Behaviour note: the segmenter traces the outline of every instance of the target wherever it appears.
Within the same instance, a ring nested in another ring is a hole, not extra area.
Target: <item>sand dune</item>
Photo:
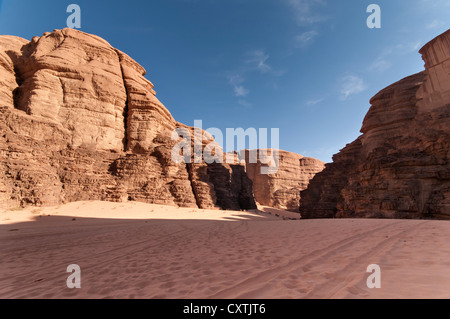
[[[0,298],[7,298],[278,298],[450,298],[450,222],[435,221],[375,220],[285,220],[272,214],[257,212],[208,211],[135,203],[79,202],[52,208],[31,208],[20,211],[8,211],[0,214]],[[66,285],[67,274],[66,269],[69,264],[78,264],[81,268],[81,289],[69,289]],[[366,284],[368,274],[365,270],[369,264],[378,264],[381,268],[381,289],[369,289]]]

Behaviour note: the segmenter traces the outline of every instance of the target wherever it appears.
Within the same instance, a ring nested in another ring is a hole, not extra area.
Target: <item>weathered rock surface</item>
[[[204,209],[208,209],[216,207],[217,205],[223,209],[232,210],[238,210],[241,208],[252,209],[256,208],[256,205],[252,190],[252,183],[246,173],[245,163],[241,163],[237,154],[226,154],[210,134],[200,129],[186,126],[177,122],[177,129],[186,130],[193,140],[190,144],[191,156],[191,161],[186,165],[192,185],[192,189],[196,199],[197,206]],[[214,162],[208,163],[201,159],[202,155],[207,147],[211,150],[217,150],[217,152],[211,152],[213,156],[221,160],[221,163]],[[195,149],[195,143],[196,139],[199,143]],[[232,160],[229,159],[230,155]]]
[[[406,78],[388,87],[377,94],[371,101],[372,106],[365,118],[361,131],[362,135],[333,158],[333,163],[327,165],[324,171],[313,178],[307,190],[302,192],[300,212],[303,218],[364,217],[385,218],[431,218],[450,219],[450,29],[424,46],[420,51],[425,62],[425,71]]]
[[[117,201],[134,200],[152,203],[204,208],[245,209],[255,208],[251,182],[245,173],[245,165],[239,164],[174,163],[171,157],[172,148],[178,141],[172,139],[172,131],[176,128],[185,126],[175,121],[170,113],[157,98],[152,83],[145,78],[145,69],[124,53],[112,47],[102,38],[71,29],[62,29],[34,38],[30,41],[10,36],[0,36],[0,208],[34,205],[52,205],[81,200],[102,200]]]
[[[273,167],[273,173],[270,173],[270,162],[275,163],[270,158],[274,150],[257,150],[257,163],[252,163],[249,150],[247,150],[245,156],[248,177],[253,181],[253,191],[255,199],[260,205],[298,212],[300,200],[300,192],[307,188],[310,180],[318,173],[324,169],[325,163],[316,159],[281,150],[277,150],[277,154],[273,155],[278,157],[278,163],[277,168]],[[267,167],[269,174],[262,174],[261,169]]]

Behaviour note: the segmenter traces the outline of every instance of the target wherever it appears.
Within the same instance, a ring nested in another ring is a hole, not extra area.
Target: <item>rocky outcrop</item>
[[[117,201],[134,200],[152,203],[204,208],[243,209],[255,208],[251,183],[246,174],[244,165],[238,162],[234,164],[177,163],[172,160],[171,151],[178,140],[172,138],[172,132],[177,128],[186,126],[176,122],[163,104],[156,98],[152,83],[145,78],[145,69],[124,53],[116,49],[99,37],[71,29],[62,29],[34,38],[30,41],[10,36],[0,36],[0,208],[30,205],[52,205],[81,200],[102,200]]]
[[[247,173],[253,184],[253,191],[255,199],[260,205],[298,212],[300,200],[300,192],[308,187],[309,182],[316,174],[324,169],[325,163],[316,159],[281,150],[277,150],[273,157],[278,157],[277,164],[273,163],[272,172],[270,170],[271,161],[274,162],[271,158],[273,150],[256,150],[257,154],[255,157],[258,161],[251,161],[250,151],[248,149],[245,154]],[[269,175],[261,172],[264,167],[268,169]]]
[[[425,71],[406,78],[388,87],[377,94],[371,101],[371,108],[366,116],[361,130],[363,134],[354,142],[348,145],[338,154],[334,156],[333,163],[327,165],[324,171],[315,176],[307,189],[301,193],[301,204],[300,211],[303,218],[366,217],[387,218],[431,218],[450,219],[450,29],[424,46],[420,51],[425,62]]]

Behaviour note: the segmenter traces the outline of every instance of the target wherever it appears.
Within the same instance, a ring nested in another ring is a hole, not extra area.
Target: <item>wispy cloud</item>
[[[302,26],[314,24],[320,22],[324,21],[328,18],[326,16],[319,13],[315,10],[318,7],[322,7],[326,5],[326,0],[287,0],[288,5],[289,5],[293,12],[296,20],[298,24]]]
[[[248,59],[247,57],[246,63],[256,68],[259,72],[263,74],[268,72],[272,70],[271,66],[267,64],[267,60],[271,57],[262,50],[254,50],[256,51],[251,51],[247,53]]]
[[[401,43],[394,46],[390,49],[388,50],[392,53],[395,53],[399,55],[409,54],[412,53],[416,54],[423,44],[423,42],[421,41],[412,41],[414,42]]]
[[[367,88],[366,84],[362,78],[354,75],[349,75],[344,77],[340,80],[341,84],[341,97],[344,101],[345,100],[352,95],[360,93],[366,90]]]
[[[250,93],[248,89],[247,89],[241,84],[245,81],[244,80],[243,76],[239,74],[232,74],[228,75],[228,80],[233,89],[235,96],[240,97],[244,97],[248,95]]]
[[[265,52],[266,51],[259,49],[261,50],[256,50],[250,51],[246,53],[245,68],[246,72],[256,71],[267,76],[278,77],[283,75],[287,72],[284,70],[275,68],[267,62],[270,58],[270,55]]]
[[[323,14],[321,9],[327,6],[326,0],[286,0],[287,4],[288,4],[296,22],[296,23],[304,30],[293,38],[295,48],[304,48],[311,44],[319,34],[319,24],[329,19],[328,15]]]
[[[376,71],[381,72],[385,71],[392,67],[392,64],[388,61],[382,57],[378,57],[368,68],[368,70],[372,71]]]
[[[295,39],[295,46],[298,47],[304,47],[308,45],[317,37],[318,33],[318,32],[314,30],[310,30],[310,31],[303,32],[303,33],[296,36]]]
[[[397,44],[385,47],[372,63],[368,66],[367,70],[372,71],[382,72],[388,70],[396,63],[392,62],[392,61],[400,58],[405,55],[412,54],[416,54],[423,44],[423,42],[419,41],[414,41],[410,42],[398,43]]]
[[[248,95],[249,94],[249,90],[242,86],[235,86],[234,89],[235,95],[238,97],[244,97]]]
[[[410,45],[410,53],[411,51],[416,52],[421,48],[422,44],[422,42],[420,41],[416,41],[418,42],[415,42],[411,44]]]
[[[239,97],[238,104],[245,107],[251,107],[253,104],[246,99],[243,99],[250,94],[250,90],[243,83],[255,78],[255,76],[264,76],[267,80],[272,81],[286,73],[286,71],[272,67],[268,62],[270,56],[266,51],[259,49],[245,52],[240,66],[236,71],[227,73],[227,79],[233,90],[234,96]],[[276,86],[275,81],[272,85]]]
[[[324,100],[325,102],[325,98],[320,98],[318,99],[313,99],[306,101],[306,105],[309,106],[314,106],[319,104],[323,102]]]
[[[427,25],[426,26],[427,29],[435,29],[440,28],[445,26],[445,23],[442,21],[438,20],[434,20]]]

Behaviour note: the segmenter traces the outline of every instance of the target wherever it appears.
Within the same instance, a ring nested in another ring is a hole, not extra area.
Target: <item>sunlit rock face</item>
[[[0,207],[5,208],[30,205],[53,205],[80,200],[141,201],[151,203],[192,207],[226,209],[246,209],[255,208],[251,183],[245,172],[245,166],[237,162],[233,164],[196,164],[176,163],[172,161],[171,152],[177,141],[172,139],[172,131],[183,125],[175,121],[169,111],[157,98],[151,82],[144,77],[146,70],[124,53],[112,47],[108,42],[97,36],[71,29],[63,29],[35,37],[31,41],[11,36],[0,36]]]
[[[247,173],[253,184],[253,191],[255,199],[259,204],[280,209],[298,212],[300,201],[300,192],[308,187],[309,182],[316,174],[324,169],[325,163],[320,160],[281,150],[267,150],[254,150],[257,152],[256,161],[251,161],[250,151],[247,150],[245,158],[246,162]],[[270,167],[271,161],[275,161],[276,156],[276,167]],[[266,173],[264,170],[265,166],[267,169]]]

